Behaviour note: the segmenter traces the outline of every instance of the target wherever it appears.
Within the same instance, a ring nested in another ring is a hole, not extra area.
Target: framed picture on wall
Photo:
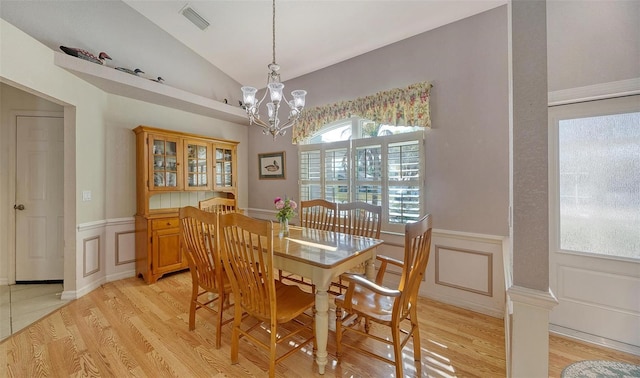
[[[279,151],[281,152],[265,153],[258,154],[259,174],[259,179],[285,179],[285,151]]]

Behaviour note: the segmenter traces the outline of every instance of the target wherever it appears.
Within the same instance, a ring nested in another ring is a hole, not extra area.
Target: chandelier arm
[[[268,129],[270,128],[270,125],[264,121],[259,118],[255,117],[250,117],[250,121],[255,124],[263,128]]]

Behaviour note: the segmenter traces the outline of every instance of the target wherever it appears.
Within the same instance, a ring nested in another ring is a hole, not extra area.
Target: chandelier
[[[273,37],[272,50],[273,58],[272,63],[267,66],[269,70],[267,81],[267,88],[259,101],[256,100],[257,89],[253,87],[245,86],[241,88],[243,95],[243,105],[247,113],[250,123],[262,127],[264,135],[271,134],[275,140],[278,135],[282,136],[285,135],[286,130],[294,125],[300,116],[305,104],[305,97],[307,93],[305,90],[295,90],[291,92],[292,99],[288,101],[283,92],[284,84],[281,83],[279,71],[280,67],[276,62],[275,53],[275,0],[273,0],[272,39]],[[259,112],[260,106],[267,95],[269,93],[271,101],[266,104],[268,117],[268,121],[261,120]],[[288,105],[288,118],[282,123],[279,117],[280,106],[283,102]]]

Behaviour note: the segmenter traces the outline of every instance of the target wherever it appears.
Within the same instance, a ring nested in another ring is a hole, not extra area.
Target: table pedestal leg
[[[316,360],[320,374],[324,374],[327,361],[328,321],[328,299],[327,288],[322,289],[316,286],[316,291],[315,304],[316,308],[315,321],[315,327],[317,346]]]

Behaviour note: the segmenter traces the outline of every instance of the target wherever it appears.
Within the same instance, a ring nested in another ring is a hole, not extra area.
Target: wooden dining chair
[[[300,224],[302,227],[316,229],[326,231],[334,231],[336,226],[337,208],[337,204],[323,199],[311,199],[313,200],[301,201],[299,208]],[[279,271],[280,280],[283,282],[287,280],[296,283],[306,285],[311,287],[312,292],[315,292],[315,286],[309,280],[297,275],[282,271]]]
[[[382,211],[382,206],[361,202],[351,202],[349,203],[342,203],[338,204],[336,231],[347,234],[372,238],[379,239],[381,233]],[[342,295],[347,287],[343,281],[341,275],[332,281],[328,292],[335,295]],[[363,274],[365,269],[363,264],[349,271]]]
[[[424,276],[430,253],[432,226],[432,215],[425,215],[418,222],[405,225],[405,233],[404,262],[378,255],[376,259],[382,262],[376,278],[376,282],[371,282],[361,275],[349,274],[343,275],[350,282],[346,293],[335,298],[336,310],[336,342],[338,359],[342,352],[342,347],[346,346],[370,356],[396,366],[396,377],[403,377],[403,367],[402,350],[409,340],[413,338],[414,360],[419,363],[421,356],[417,302],[418,290]],[[394,351],[394,360],[362,347],[362,341],[354,344],[343,343],[343,337],[347,330],[392,346]],[[402,268],[402,274],[397,290],[383,287],[383,280],[386,269],[389,264]],[[392,340],[371,333],[370,321],[390,328]],[[364,332],[362,328],[362,322],[353,319],[365,319]]]
[[[236,201],[235,199],[219,197],[215,197],[200,201],[199,202],[199,209],[209,212],[218,213],[236,212]]]
[[[232,321],[232,317],[223,320],[223,312],[231,306],[228,299],[232,291],[230,282],[224,273],[216,242],[217,214],[206,212],[190,206],[179,209],[180,238],[183,249],[188,259],[192,280],[192,290],[189,315],[189,330],[195,330],[195,317],[197,309],[205,309],[215,314],[216,324],[216,349],[221,347],[221,329],[223,325]],[[217,301],[217,305],[215,309],[210,305]]]
[[[239,336],[243,336],[258,346],[267,350],[269,354],[269,376],[274,377],[276,364],[313,341],[314,350],[316,349],[315,328],[313,314],[315,295],[303,291],[296,285],[286,285],[276,281],[273,262],[273,226],[271,221],[259,220],[237,213],[219,214],[219,227],[223,242],[221,257],[234,294],[235,304],[235,319],[233,324],[231,354],[232,365],[238,363],[239,345]],[[241,314],[244,311],[259,322],[247,328],[242,326]],[[282,343],[296,345],[277,358],[277,346]],[[269,342],[264,342],[256,332],[264,331],[260,325],[265,322],[265,327]],[[291,338],[302,333],[306,330],[311,334],[303,337],[301,342]],[[288,326],[284,329],[279,326],[286,323],[296,323],[297,327],[293,328]],[[300,319],[306,317],[306,322]],[[310,311],[311,315],[304,313]]]

